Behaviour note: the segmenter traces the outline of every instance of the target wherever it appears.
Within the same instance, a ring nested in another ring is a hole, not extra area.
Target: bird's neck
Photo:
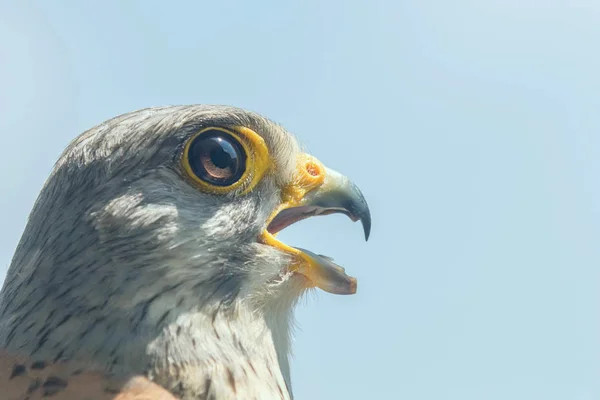
[[[147,348],[150,361],[150,369],[146,372],[150,378],[184,399],[226,398],[291,399],[291,391],[288,356],[289,346],[289,321],[275,321],[265,317],[263,312],[245,308],[244,303],[226,310],[219,308],[210,311],[194,312],[180,315],[174,322],[170,323],[154,341],[150,342]]]
[[[0,347],[41,360],[68,360],[112,373],[143,374],[184,400],[244,398],[271,399],[292,399],[289,364],[289,312],[278,314],[275,310],[257,309],[240,302],[234,306],[224,307],[220,305],[208,306],[192,311],[182,312],[159,328],[154,324],[137,327],[135,335],[128,321],[119,319],[72,316],[68,324],[57,324],[51,329],[41,316],[50,314],[45,309],[37,311],[19,324],[11,323],[13,319],[6,319],[0,326]],[[30,327],[45,333],[43,342],[37,337],[34,341],[20,329]],[[62,315],[54,315],[53,321],[63,321]]]

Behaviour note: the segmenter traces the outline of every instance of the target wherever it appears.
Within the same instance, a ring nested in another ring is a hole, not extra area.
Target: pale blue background
[[[0,259],[2,272],[9,263],[35,197],[63,147],[80,132],[112,116],[156,104],[223,103],[249,108],[277,120],[299,136],[311,152],[358,183],[370,202],[374,221],[371,242],[362,242],[360,228],[339,215],[303,222],[282,234],[286,242],[331,255],[359,279],[359,293],[352,297],[340,297],[318,292],[299,307],[293,375],[297,399],[407,399],[414,400],[547,399],[600,400],[600,2],[595,0],[365,1],[302,1],[204,1],[163,5],[142,1],[82,2],[70,1],[2,3],[0,10],[0,149],[1,196]]]

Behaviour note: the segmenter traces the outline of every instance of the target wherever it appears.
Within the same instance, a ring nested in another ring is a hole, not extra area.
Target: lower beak
[[[275,238],[276,233],[296,222],[309,217],[337,213],[346,214],[352,221],[361,221],[366,241],[369,237],[371,226],[370,210],[364,197],[356,185],[343,175],[333,170],[321,166],[319,172],[324,176],[318,183],[300,190],[302,185],[309,186],[301,180],[295,183],[289,190],[295,193],[304,193],[300,196],[284,196],[287,200],[275,212],[268,223],[267,228],[261,235],[261,241],[294,256],[294,261],[291,267],[291,271],[304,275],[313,285],[325,291],[336,294],[355,294],[357,287],[357,282],[355,278],[348,276],[343,268],[333,262],[331,258],[313,253],[307,250],[286,245]]]

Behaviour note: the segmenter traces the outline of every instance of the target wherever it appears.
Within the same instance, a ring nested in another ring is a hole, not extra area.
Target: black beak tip
[[[362,219],[361,217],[361,221],[363,228],[365,239],[365,241],[368,241],[370,235],[371,229],[371,219],[370,214],[366,214]]]
[[[360,219],[360,223],[361,223],[363,227],[363,231],[365,234],[365,241],[366,243],[369,239],[370,234],[371,236],[371,213],[370,213],[368,208],[367,208],[361,213],[362,215],[357,219]]]
[[[352,200],[349,209],[350,213],[355,221],[360,220],[364,231],[365,241],[369,240],[371,229],[371,216],[369,207],[367,202],[359,188],[356,185],[352,184],[352,193],[353,191]]]

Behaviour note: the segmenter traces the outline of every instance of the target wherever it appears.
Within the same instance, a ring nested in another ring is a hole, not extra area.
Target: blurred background
[[[199,1],[162,3],[146,1],[46,2],[0,0],[0,182],[0,277],[5,273],[35,198],[61,151],[77,134],[115,115],[150,106],[199,103],[228,104],[251,109],[282,123],[302,140],[309,151],[329,166],[345,173],[360,186],[372,207],[373,227],[371,240],[364,244],[360,227],[341,216],[313,219],[295,225],[281,234],[285,242],[331,256],[359,280],[359,293],[348,298],[315,291],[298,308],[292,375],[297,399],[409,399],[413,400],[600,399],[600,111],[600,2],[593,0],[382,1]]]

